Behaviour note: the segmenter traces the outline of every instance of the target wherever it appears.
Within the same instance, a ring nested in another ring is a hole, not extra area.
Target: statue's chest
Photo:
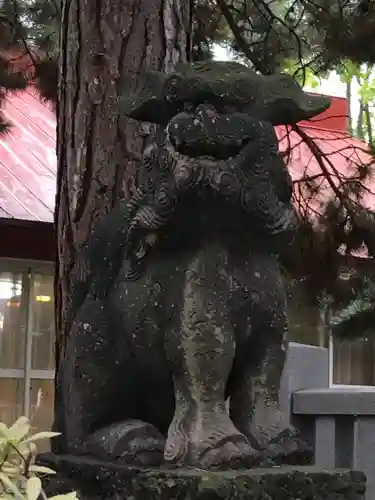
[[[201,310],[230,312],[250,300],[254,301],[265,288],[275,286],[278,276],[278,270],[274,260],[267,256],[252,256],[236,255],[217,243],[203,245],[195,251],[189,251],[165,255],[150,260],[142,277],[134,282],[128,282],[119,278],[112,294],[113,303],[126,322],[136,324],[143,318],[148,318],[147,321],[162,324],[168,321],[177,321],[184,310],[188,308],[197,308]]]

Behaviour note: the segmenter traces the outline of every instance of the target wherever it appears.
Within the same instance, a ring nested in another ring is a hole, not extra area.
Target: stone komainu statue
[[[64,434],[64,451],[142,465],[158,465],[164,462],[203,468],[252,466],[271,456],[276,464],[279,457],[289,462],[302,459],[302,448],[295,431],[284,420],[278,406],[278,393],[286,352],[285,336],[287,328],[284,286],[277,258],[281,248],[292,240],[294,226],[291,179],[279,154],[274,125],[294,123],[317,115],[330,105],[326,98],[306,94],[288,75],[260,76],[240,64],[211,62],[180,66],[172,75],[150,74],[139,94],[123,100],[124,113],[135,119],[161,124],[166,127],[165,143],[148,149],[143,160],[142,185],[131,203],[121,202],[94,230],[80,256],[91,271],[84,280],[75,279],[70,308],[70,329],[57,380],[59,398],[56,410],[56,425]]]

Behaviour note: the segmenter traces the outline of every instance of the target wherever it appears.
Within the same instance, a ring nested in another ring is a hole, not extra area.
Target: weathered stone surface
[[[295,123],[317,115],[329,107],[330,101],[327,97],[305,94],[293,78],[286,74],[262,75],[258,74],[251,69],[239,63],[229,62],[206,61],[192,64],[180,64],[174,73],[164,74],[153,72],[144,75],[144,84],[135,95],[124,95],[121,102],[121,106],[125,114],[135,119],[166,125],[174,115],[182,111],[185,104],[192,104],[196,105],[208,102],[213,104],[221,112],[243,112],[262,120],[268,121],[275,125]]]
[[[266,136],[268,141],[267,147],[272,148],[275,153],[277,152],[277,142],[272,126],[266,122],[261,122],[248,114],[239,112],[226,114],[218,113],[214,107],[209,105],[200,105],[192,112],[182,112],[173,117],[168,126],[168,134],[172,144],[178,152],[189,157],[209,156],[215,158],[225,159],[236,156],[250,141],[259,141],[262,134],[261,127],[267,128]],[[251,161],[247,165],[250,171]]]
[[[278,143],[272,121],[278,115],[291,122],[306,112],[315,114],[328,103],[323,99],[315,102],[288,78],[261,80],[242,65],[208,63],[180,68],[179,73],[167,77],[161,87],[162,96],[172,114],[164,143],[145,152],[138,192],[129,203],[122,202],[95,228],[81,255],[88,274],[73,273],[69,328],[64,356],[58,371],[57,384],[59,397],[56,412],[57,429],[63,433],[64,446],[60,451],[140,466],[169,464],[215,470],[248,468],[261,464],[304,464],[311,461],[311,452],[302,442],[279,406],[280,381],[285,361],[287,322],[284,284],[278,260],[279,250],[293,239],[294,227],[291,178],[278,152]]]
[[[110,464],[84,458],[56,457],[47,464],[58,469],[58,474],[47,481],[46,491],[48,495],[77,490],[81,500],[123,500],[127,499],[140,500],[256,500],[362,500],[365,492],[365,477],[361,472],[342,470],[328,471],[313,467],[280,467],[248,470],[211,472],[192,468],[182,468],[178,469],[168,468],[160,469],[140,468]]]

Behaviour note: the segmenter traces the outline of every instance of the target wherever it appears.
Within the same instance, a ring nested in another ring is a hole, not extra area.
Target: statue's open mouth
[[[224,146],[220,144],[213,146],[212,143],[203,144],[199,142],[192,144],[187,143],[183,142],[176,146],[176,151],[183,155],[194,158],[203,157],[211,157],[217,159],[221,159],[225,160],[235,156],[249,143],[250,139],[249,137],[243,137],[242,140],[230,145]]]
[[[186,156],[195,158],[207,156],[217,159],[226,159],[237,156],[250,141],[257,140],[265,134],[259,128],[268,127],[267,133],[273,133],[273,125],[257,120],[245,113],[237,112],[227,114],[218,112],[210,103],[197,106],[193,112],[182,112],[174,116],[168,126],[168,136],[171,143],[177,152]]]

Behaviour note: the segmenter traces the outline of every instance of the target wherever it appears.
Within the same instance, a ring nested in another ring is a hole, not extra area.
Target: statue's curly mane
[[[277,138],[272,125],[256,120],[256,140],[250,138],[235,157],[219,160],[212,157],[190,157],[180,153],[172,143],[173,136],[169,133],[164,147],[151,148],[146,152],[143,163],[145,172],[143,186],[131,202],[130,221],[127,238],[127,248],[126,257],[131,265],[126,279],[134,281],[139,278],[150,250],[156,243],[160,232],[176,215],[176,210],[192,193],[198,199],[203,192],[211,194],[211,199],[223,205],[230,212],[237,213],[240,207],[246,218],[243,229],[248,230],[254,235],[258,232],[271,239],[285,234],[290,230],[291,214],[291,183],[289,175],[279,154]]]

